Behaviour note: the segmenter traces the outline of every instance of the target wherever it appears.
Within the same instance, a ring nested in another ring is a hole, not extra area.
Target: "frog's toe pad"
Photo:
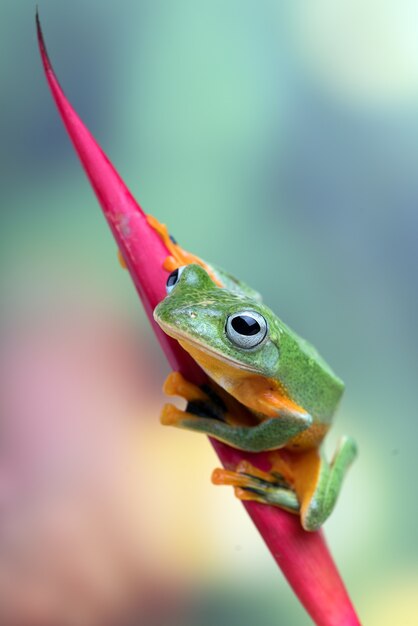
[[[183,378],[179,372],[171,372],[167,377],[164,383],[163,388],[163,392],[169,396],[173,396],[178,395],[179,390],[181,387],[182,378]]]
[[[238,464],[236,471],[232,471],[218,468],[212,474],[212,483],[219,485],[229,485],[237,488],[248,489],[263,489],[263,487],[270,487],[276,483],[275,479],[272,475],[257,469],[247,461],[243,460]]]
[[[178,372],[171,372],[166,379],[163,388],[164,393],[170,396],[177,396],[183,398],[189,402],[201,400],[199,401],[207,400],[207,396],[199,387],[188,381]]]
[[[240,480],[240,476],[237,472],[219,468],[218,468],[213,471],[211,479],[213,484],[220,485],[229,485],[236,486]]]
[[[236,470],[239,474],[243,474],[253,478],[264,482],[271,483],[275,483],[276,481],[274,477],[271,473],[265,472],[252,465],[249,461],[243,459],[237,466]]]
[[[184,412],[177,407],[171,404],[165,404],[162,409],[160,417],[160,421],[162,425],[172,426],[176,426],[180,425],[183,420],[185,416]]]

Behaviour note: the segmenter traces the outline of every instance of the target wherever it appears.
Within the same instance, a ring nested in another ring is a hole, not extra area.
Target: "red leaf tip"
[[[43,34],[39,14],[39,10],[37,5],[36,8],[36,17],[35,15],[37,32],[38,42],[45,71],[51,71],[52,67],[47,50]]]

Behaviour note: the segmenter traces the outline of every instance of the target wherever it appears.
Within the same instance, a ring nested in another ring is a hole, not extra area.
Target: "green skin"
[[[166,333],[179,340],[186,340],[231,366],[279,382],[289,398],[304,411],[282,411],[274,418],[266,416],[255,426],[240,427],[209,417],[201,416],[183,420],[180,426],[202,432],[226,442],[232,446],[250,452],[257,452],[285,447],[292,438],[308,429],[314,424],[330,425],[344,388],[343,382],[337,377],[314,348],[290,329],[262,302],[258,293],[221,270],[212,268],[225,288],[218,287],[203,268],[197,265],[189,265],[184,268],[178,281],[170,293],[155,309],[154,318]],[[333,510],[346,470],[356,455],[356,447],[352,438],[344,438],[330,464],[321,453],[320,479],[301,523],[308,530],[317,530]],[[267,322],[267,335],[260,345],[249,349],[237,346],[227,335],[226,323],[229,316],[243,311],[261,314]],[[250,490],[267,503],[297,511],[300,505],[292,490],[283,487],[283,481],[279,481],[276,486],[255,478]],[[214,381],[234,396],[233,390],[224,386],[222,376],[218,376]]]

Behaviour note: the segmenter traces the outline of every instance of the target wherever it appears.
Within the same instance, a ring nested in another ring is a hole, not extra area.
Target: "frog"
[[[308,531],[317,531],[330,515],[340,492],[345,474],[357,454],[357,446],[352,437],[343,436],[330,463],[327,459],[323,447],[323,441],[331,425],[344,390],[344,384],[312,345],[292,330],[263,302],[259,293],[221,269],[207,263],[191,263],[174,269],[168,276],[165,297],[154,310],[154,319],[166,334],[178,341],[204,371],[212,384],[200,387],[188,381],[178,372],[171,372],[163,388],[167,394],[185,398],[188,406],[183,410],[172,404],[165,404],[161,417],[162,423],[203,433],[247,453],[268,453],[269,471],[260,470],[246,459],[234,469],[215,469],[211,479],[216,485],[233,485],[237,498],[279,507],[299,515],[303,528]]]

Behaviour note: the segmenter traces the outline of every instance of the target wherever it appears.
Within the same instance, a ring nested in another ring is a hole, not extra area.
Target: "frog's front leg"
[[[165,405],[161,417],[161,422],[165,425],[171,425],[204,433],[239,449],[252,452],[256,452],[273,449],[282,446],[298,434],[308,428],[311,422],[310,416],[302,417],[298,414],[289,413],[281,416],[260,421],[241,404],[218,387],[207,386],[200,388],[188,382],[178,372],[174,372],[168,376],[163,390],[169,395],[175,395],[185,398],[188,403],[185,412],[172,405]]]

